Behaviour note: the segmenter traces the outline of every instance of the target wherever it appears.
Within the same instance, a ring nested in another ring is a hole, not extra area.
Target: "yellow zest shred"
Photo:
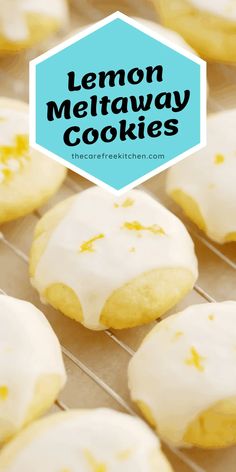
[[[85,451],[84,449],[84,454],[87,461],[91,468],[91,472],[107,472],[107,466],[103,463],[98,462],[94,457],[90,451],[86,449]]]
[[[13,145],[0,145],[0,173],[2,176],[4,181],[8,181],[13,174],[22,168],[24,164],[29,158],[29,152],[30,154],[29,145],[29,139],[28,135],[23,134],[21,135],[16,135],[14,141]],[[15,164],[15,168],[11,166]]]
[[[181,331],[177,331],[174,335],[173,340],[177,340],[182,336],[183,336],[184,333]]]
[[[95,250],[93,246],[94,242],[105,237],[105,235],[101,233],[95,236],[87,241],[83,242],[80,247],[80,251],[78,251],[82,253],[85,252],[94,252]]]
[[[223,154],[219,154],[221,153],[217,154],[216,154],[214,159],[214,163],[217,165],[223,164],[225,160],[225,156],[224,158]]]
[[[148,231],[154,234],[163,235],[165,234],[164,230],[159,226],[155,224],[150,226],[145,226],[140,223],[141,222],[135,221],[131,221],[133,222],[126,222],[124,223],[122,228],[125,229],[137,231]]]
[[[7,386],[3,385],[4,386],[0,386],[0,400],[4,400],[3,401],[7,399],[9,394],[9,391]]]
[[[125,199],[123,203],[119,205],[118,203],[114,203],[114,207],[117,208],[121,207],[126,208],[132,206],[134,204],[134,200],[128,197],[128,198]]]
[[[201,356],[194,347],[191,347],[190,351],[191,353],[191,357],[185,360],[186,365],[193,366],[198,370],[201,372],[204,371],[204,367],[202,364],[206,359],[206,358]]]

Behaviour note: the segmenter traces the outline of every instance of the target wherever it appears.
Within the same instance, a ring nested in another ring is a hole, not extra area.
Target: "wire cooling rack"
[[[28,255],[32,240],[34,228],[39,218],[50,208],[63,199],[88,187],[91,183],[70,172],[65,182],[57,194],[43,207],[24,218],[1,226],[0,245],[0,292],[31,301],[44,312],[60,340],[69,381],[51,411],[65,410],[71,408],[84,408],[109,407],[135,415],[139,414],[130,400],[127,385],[127,364],[146,333],[154,326],[155,322],[143,327],[120,331],[108,330],[101,332],[92,332],[75,322],[65,317],[50,307],[41,304],[37,293],[30,285],[28,273]],[[183,216],[179,210],[168,198],[165,193],[165,172],[145,183],[142,187],[153,194],[156,198],[184,221],[194,241],[199,264],[200,276],[191,293],[171,311],[174,312],[180,310],[193,303],[220,301],[228,299],[236,300],[236,243],[220,246],[211,242],[187,220]],[[236,447],[214,451],[203,451],[195,449],[178,450],[163,444],[164,449],[176,472],[236,472]],[[118,8],[126,13],[153,19],[154,11],[147,1],[128,0],[120,1],[74,0],[75,7],[72,18],[72,28],[96,20]],[[47,42],[38,49],[17,57],[7,57],[0,61],[0,83],[1,95],[28,100],[28,61],[50,47],[53,43]],[[211,65],[208,70],[210,88],[209,101],[209,112],[236,106],[236,68],[227,66]]]

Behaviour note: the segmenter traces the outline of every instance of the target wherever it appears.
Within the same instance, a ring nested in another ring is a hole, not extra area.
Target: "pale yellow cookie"
[[[218,303],[208,303],[192,306],[177,314],[159,323],[146,337],[131,361],[128,368],[129,385],[133,401],[138,405],[144,416],[157,431],[161,438],[176,446],[195,446],[205,448],[219,448],[236,444],[236,326],[235,322],[236,312],[236,301]]]
[[[30,303],[4,295],[0,295],[0,443],[4,442],[17,433],[24,426],[47,411],[53,404],[65,383],[66,377],[60,346],[57,338],[43,314]]]
[[[17,52],[23,49],[31,47],[57,30],[67,22],[67,5],[66,0],[0,0],[0,53]]]
[[[48,157],[34,150],[29,147],[28,112],[28,106],[24,103],[6,98],[0,98],[0,223],[6,222],[25,215],[36,209],[48,200],[58,189],[65,177],[67,171],[64,167]]]
[[[167,180],[167,192],[184,211],[191,220],[213,240],[219,243],[223,243],[231,241],[236,241],[236,187],[235,183],[236,171],[236,137],[235,133],[236,115],[236,109],[232,109],[209,116],[207,124],[207,146],[198,152],[175,165],[169,170]]]
[[[221,61],[231,63],[236,63],[236,4],[234,0],[153,0],[163,24],[179,33],[191,46],[195,50],[204,58],[211,61]]]
[[[130,416],[110,409],[96,409],[92,410],[76,410],[57,414],[46,418],[37,422],[28,428],[2,450],[0,457],[0,472],[50,472],[54,471],[63,472],[109,472],[121,470],[125,472],[173,472],[171,467],[161,449],[159,441],[155,435],[144,422],[139,419]]]
[[[59,204],[42,218],[36,228],[30,259],[30,274],[32,283],[43,298],[66,315],[80,322],[90,329],[123,328],[131,327],[147,323],[160,316],[178,302],[192,288],[197,276],[197,264],[192,241],[183,224],[171,213],[145,192],[134,190],[122,197],[116,198],[106,191],[95,186]]]
[[[172,214],[145,192],[134,190],[123,197],[116,198],[109,193],[97,187],[93,187],[59,204],[45,215],[37,225],[30,257],[30,275],[32,283],[45,300],[71,318],[75,319],[91,329],[103,329],[110,327],[120,329],[144,324],[160,316],[178,302],[192,288],[197,276],[197,263],[191,239],[182,223]]]

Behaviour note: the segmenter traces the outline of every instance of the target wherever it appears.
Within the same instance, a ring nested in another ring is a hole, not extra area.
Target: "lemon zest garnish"
[[[177,331],[174,335],[173,339],[176,340],[177,340],[182,336],[183,336],[184,333],[181,331]]]
[[[122,204],[119,205],[118,203],[114,203],[114,207],[117,208],[121,207],[126,208],[132,206],[134,204],[134,200],[128,197],[128,198],[125,199]]]
[[[131,247],[129,250],[129,252],[133,253],[136,252],[136,248],[135,247]]]
[[[3,385],[4,386],[0,386],[0,400],[6,400],[8,397],[9,391],[7,386]]]
[[[21,135],[16,135],[14,139],[14,145],[0,145],[0,153],[1,173],[5,180],[9,180],[10,177],[16,172],[21,169],[25,163],[29,158],[29,140],[28,135],[23,134]],[[14,162],[13,160],[17,160],[19,164],[16,169],[12,169],[8,163],[10,160]]]
[[[162,228],[155,224],[150,226],[145,226],[141,224],[141,223],[137,221],[132,221],[134,222],[126,222],[124,223],[122,228],[125,229],[137,231],[149,231],[154,234],[163,235],[165,234],[164,230]]]
[[[208,319],[212,321],[213,320],[215,319],[215,316],[212,314],[211,313],[208,317]]]
[[[120,460],[127,460],[130,456],[132,454],[132,450],[131,449],[127,449],[127,450],[120,451],[117,455],[117,459]]]
[[[218,165],[224,163],[225,159],[226,158],[222,155],[224,154],[219,154],[221,153],[217,154],[216,154],[214,159],[214,163]]]
[[[202,364],[202,362],[206,360],[206,358],[201,356],[194,347],[191,347],[190,352],[191,350],[191,357],[185,361],[186,365],[193,366],[198,370],[202,372],[203,370],[204,372],[204,367]]]
[[[134,204],[134,200],[130,198],[126,198],[124,202],[123,202],[121,206],[125,208],[128,207],[132,206]]]
[[[84,449],[84,454],[87,461],[91,468],[91,472],[107,472],[107,466],[103,463],[98,462],[94,457],[90,451],[86,449],[85,451]]]
[[[80,247],[80,251],[78,252],[94,252],[95,250],[93,246],[93,243],[96,241],[105,237],[105,235],[101,233],[102,234],[97,235],[87,241],[83,242]]]

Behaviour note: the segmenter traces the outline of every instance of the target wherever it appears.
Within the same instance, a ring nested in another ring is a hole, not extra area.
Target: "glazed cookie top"
[[[122,413],[107,409],[72,411],[68,413],[61,413],[42,420],[31,427],[22,434],[22,448],[20,436],[15,442],[17,451],[14,455],[14,441],[3,453],[0,460],[0,469],[9,472],[32,472],[32,465],[35,472],[68,471],[93,472],[119,471],[128,472],[171,472],[169,467],[162,457],[159,441],[155,435],[141,420]]]
[[[235,133],[236,109],[216,113],[208,118],[207,127],[208,131],[207,142],[207,146],[197,153],[172,167],[168,173],[167,184],[167,191],[170,195],[174,191],[180,189],[195,200],[199,206],[202,216],[207,227],[206,232],[213,239],[219,242],[224,242],[226,237],[231,233],[236,232],[236,187],[235,183],[236,169],[236,138]]]
[[[27,14],[30,13],[42,15],[63,21],[67,14],[65,0],[0,0],[0,33],[10,41],[23,41],[28,39],[29,31],[27,21]]]
[[[0,184],[5,183],[26,166],[29,164],[30,160],[29,139],[28,134],[28,114],[22,109],[20,110],[9,107],[6,101],[0,108]]]
[[[21,426],[25,418],[34,395],[37,382],[41,376],[49,374],[55,374],[61,377],[61,386],[64,385],[66,377],[59,343],[49,324],[43,314],[35,307],[30,303],[0,294],[0,408],[0,416],[3,426],[11,431],[12,425],[17,427]],[[0,441],[2,439],[0,430]]]
[[[234,0],[188,0],[189,2],[193,4],[193,6],[197,8],[216,15],[218,16],[222,16],[226,19],[235,21],[236,19],[236,1]]]
[[[236,302],[209,303],[192,306],[179,313],[168,318],[158,324],[148,335],[131,361],[129,367],[129,381],[132,397],[135,401],[141,400],[150,408],[158,428],[159,433],[174,444],[183,445],[183,437],[190,423],[202,413],[220,401],[236,396]]]
[[[125,284],[143,273],[160,268],[186,268],[197,277],[197,264],[192,241],[183,224],[172,214],[147,193],[135,189],[125,196],[117,198],[102,189],[94,186],[74,197],[68,210],[53,232],[45,250],[36,268],[35,276],[32,282],[41,294],[52,284],[59,282],[73,289],[80,301],[83,313],[83,325],[93,329],[106,329],[99,322],[101,311],[110,295]]]

